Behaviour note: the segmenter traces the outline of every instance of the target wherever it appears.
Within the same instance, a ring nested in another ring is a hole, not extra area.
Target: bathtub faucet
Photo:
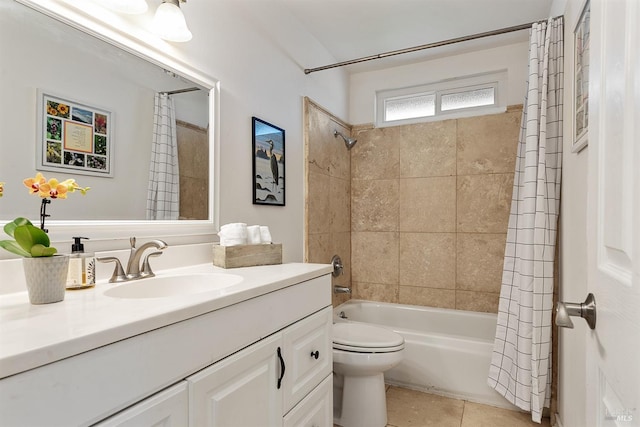
[[[343,293],[351,294],[351,290],[349,287],[335,286],[334,287],[334,293],[338,294]]]

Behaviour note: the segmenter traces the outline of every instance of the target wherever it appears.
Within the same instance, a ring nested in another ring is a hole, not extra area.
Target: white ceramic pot
[[[68,271],[69,257],[66,255],[55,255],[50,257],[23,258],[23,265],[28,293],[31,304],[47,304],[62,301],[64,298]]]

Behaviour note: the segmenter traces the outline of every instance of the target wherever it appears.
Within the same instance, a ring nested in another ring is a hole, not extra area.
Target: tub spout
[[[349,287],[335,286],[334,287],[334,293],[338,294],[343,293],[351,294],[351,290]]]

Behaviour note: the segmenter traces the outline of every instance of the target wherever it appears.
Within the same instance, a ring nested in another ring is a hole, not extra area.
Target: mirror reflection
[[[30,195],[22,181],[41,171],[46,178],[75,179],[82,187],[92,187],[86,196],[75,195],[65,200],[53,200],[48,209],[52,220],[123,220],[172,219],[206,220],[212,215],[208,212],[209,182],[209,88],[206,88],[16,2],[3,2],[0,6],[0,91],[3,101],[0,107],[0,182],[4,182],[4,196],[0,201],[0,222],[20,216],[37,219],[40,203],[38,195]],[[43,92],[69,102],[57,112],[41,100]],[[91,173],[73,165],[91,165],[99,170],[107,161],[111,162],[110,176]],[[103,111],[110,112],[110,131],[105,133]],[[65,119],[55,115],[79,106],[77,116],[71,111]],[[69,135],[64,134],[65,121],[69,122]],[[48,123],[53,123],[56,129],[47,129]]]

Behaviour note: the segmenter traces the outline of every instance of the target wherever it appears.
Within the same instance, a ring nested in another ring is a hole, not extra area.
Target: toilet
[[[398,365],[402,361],[404,346],[404,338],[391,330],[385,328],[362,323],[345,322],[333,324],[333,360],[334,382],[334,423],[343,427],[385,427],[387,422],[386,399],[384,377],[384,372]]]

